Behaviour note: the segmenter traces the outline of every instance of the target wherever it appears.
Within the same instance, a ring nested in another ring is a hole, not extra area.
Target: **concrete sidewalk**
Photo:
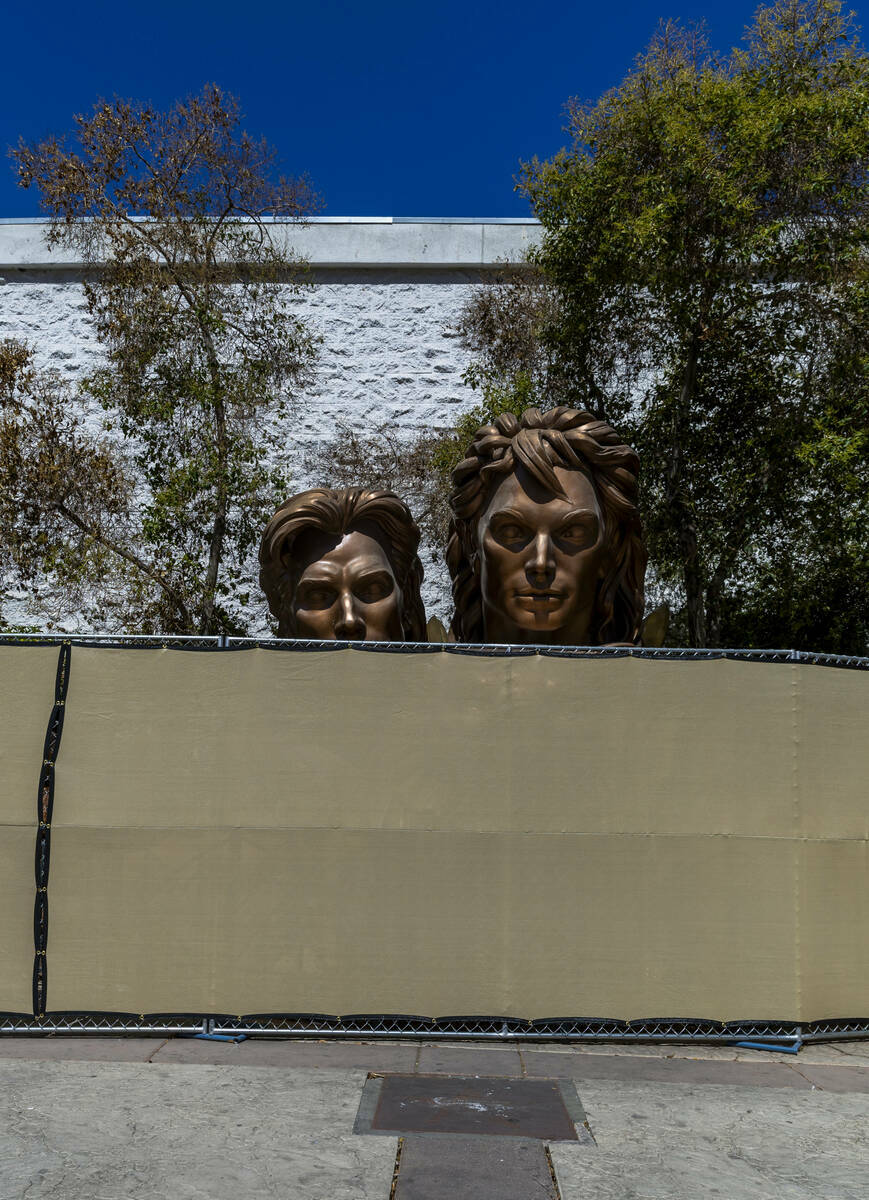
[[[245,1200],[256,1197],[302,1200],[389,1200],[394,1186],[394,1200],[507,1200],[507,1196],[580,1200],[658,1200],[718,1196],[726,1200],[863,1200],[869,1190],[869,1042],[807,1046],[796,1056],[701,1045],[601,1045],[317,1042],[258,1038],[235,1044],[176,1038],[25,1037],[0,1039],[0,1200]],[[511,1137],[443,1138],[367,1136],[352,1132],[368,1075],[486,1076],[570,1080],[586,1113],[588,1134],[578,1141],[533,1142]]]

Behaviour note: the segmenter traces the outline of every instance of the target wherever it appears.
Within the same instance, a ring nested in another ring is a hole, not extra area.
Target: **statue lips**
[[[539,617],[545,616],[555,611],[562,606],[567,598],[567,593],[549,590],[528,590],[515,593],[515,597],[521,607],[535,614]]]

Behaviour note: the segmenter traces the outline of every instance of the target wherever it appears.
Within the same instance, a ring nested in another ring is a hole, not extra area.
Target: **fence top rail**
[[[410,643],[389,642],[228,637],[224,635],[190,636],[94,634],[77,635],[33,633],[0,633],[0,646],[72,646],[137,649],[172,649],[196,651],[239,651],[257,648],[280,652],[339,651],[348,649],[373,653],[406,654],[427,654],[438,653],[485,657],[514,657],[541,656],[584,659],[635,658],[662,660],[704,661],[719,659],[733,659],[757,662],[796,663],[869,671],[869,657],[832,654],[791,649],[697,648],[673,647],[514,645],[502,644]]]

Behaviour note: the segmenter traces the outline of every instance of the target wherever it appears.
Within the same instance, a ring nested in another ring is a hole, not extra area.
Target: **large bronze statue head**
[[[425,618],[420,592],[423,570],[417,551],[420,533],[404,503],[391,492],[352,488],[337,490],[317,488],[295,495],[279,508],[265,530],[260,549],[260,582],[278,624],[278,636],[292,638],[403,641],[426,641]]]
[[[452,519],[447,555],[455,606],[452,630],[457,642],[589,645],[637,642],[642,624],[646,555],[637,503],[638,457],[609,426],[587,412],[560,407],[544,412],[530,408],[519,418],[507,413],[478,430],[464,460],[453,470]]]

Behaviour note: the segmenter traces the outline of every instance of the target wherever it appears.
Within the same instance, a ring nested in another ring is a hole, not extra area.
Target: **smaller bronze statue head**
[[[421,535],[406,505],[391,492],[352,488],[337,490],[318,488],[295,495],[279,508],[265,530],[260,547],[260,582],[278,624],[278,636],[290,638],[402,641],[426,641],[425,616],[420,593],[423,570],[417,551]]]
[[[455,468],[450,503],[453,515],[447,553],[456,607],[451,629],[458,642],[573,644],[636,643],[641,632],[646,557],[637,502],[638,457],[609,426],[589,413],[561,406],[546,412],[529,408],[520,418],[508,413],[478,430],[464,460]]]

